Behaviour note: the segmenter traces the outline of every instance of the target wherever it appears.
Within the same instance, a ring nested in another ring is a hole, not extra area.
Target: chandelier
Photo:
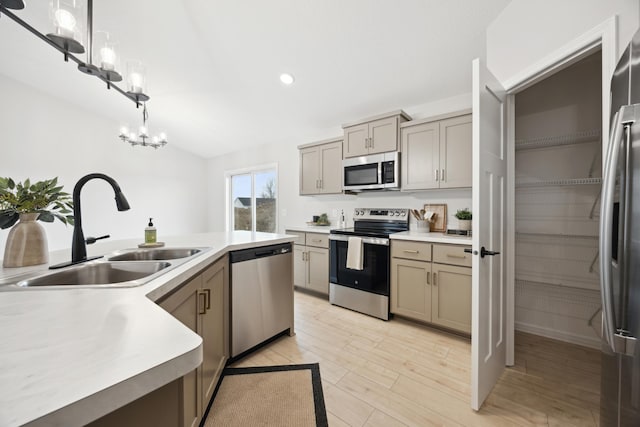
[[[149,138],[146,129],[147,112],[146,103],[150,98],[146,93],[146,69],[140,61],[132,60],[126,62],[127,75],[124,89],[116,84],[125,80],[120,72],[120,61],[116,51],[116,44],[107,32],[99,32],[95,34],[99,48],[94,53],[93,8],[93,0],[86,0],[86,33],[84,27],[85,23],[82,19],[84,10],[83,5],[85,0],[50,0],[49,13],[51,31],[45,35],[20,18],[8,9],[19,10],[24,9],[25,5],[24,0],[0,0],[0,16],[5,15],[24,28],[63,54],[65,62],[72,61],[76,63],[79,70],[86,74],[94,76],[105,83],[108,89],[112,89],[136,104],[136,109],[143,105],[143,124],[138,135],[135,140],[128,135],[125,140],[133,145],[151,146],[155,148],[166,145],[166,135],[161,134],[157,137]],[[86,61],[81,60],[76,54],[86,54]],[[82,38],[86,35],[86,41]]]
[[[136,146],[136,145],[152,147],[156,149],[164,146],[168,143],[166,134],[163,132],[156,136],[150,137],[147,126],[148,114],[145,103],[143,106],[143,125],[139,127],[137,135],[135,132],[130,132],[126,126],[121,128],[119,138],[124,142],[131,144],[131,146]]]

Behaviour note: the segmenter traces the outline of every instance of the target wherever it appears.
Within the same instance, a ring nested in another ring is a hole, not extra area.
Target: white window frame
[[[225,222],[226,232],[234,231],[234,209],[233,200],[231,200],[232,192],[232,176],[251,174],[251,201],[253,209],[252,218],[251,232],[256,232],[256,208],[255,179],[255,174],[271,171],[275,171],[275,178],[276,204],[275,208],[276,212],[275,219],[276,220],[274,233],[277,233],[279,229],[279,201],[280,197],[279,188],[279,171],[277,162],[269,164],[261,165],[225,171],[225,193],[226,213]]]

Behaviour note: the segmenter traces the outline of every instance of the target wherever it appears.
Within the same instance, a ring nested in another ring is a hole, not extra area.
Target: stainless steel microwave
[[[400,190],[399,173],[399,152],[384,153],[345,159],[343,161],[343,190],[348,191],[357,192],[369,190]]]

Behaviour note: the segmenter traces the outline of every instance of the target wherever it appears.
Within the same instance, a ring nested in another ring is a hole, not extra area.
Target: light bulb
[[[129,134],[129,138],[130,142],[133,142],[137,140],[137,137],[135,133],[133,132],[132,132]]]
[[[120,128],[120,136],[122,137],[126,137],[129,133],[128,127],[124,126]]]
[[[152,139],[153,144],[155,145],[159,145],[159,140],[158,136],[154,136]]]
[[[131,73],[129,77],[131,88],[130,92],[134,93],[138,93],[139,94],[143,92],[143,84],[144,80],[142,75],[138,73],[134,72],[132,73]]]
[[[148,131],[146,127],[147,126],[140,126],[139,131],[139,136],[144,137],[148,137]]]
[[[114,70],[115,66],[116,59],[116,55],[113,49],[106,46],[100,49],[101,64],[101,68],[104,70],[108,70],[110,71]]]
[[[165,142],[167,141],[167,137],[166,133],[162,132],[159,135],[159,137],[160,141]]]
[[[292,75],[287,73],[284,73],[280,75],[280,79],[283,84],[287,85],[291,85],[294,81],[295,80],[293,76]]]
[[[57,9],[54,14],[57,28],[56,28],[59,35],[69,38],[73,39],[76,26],[76,20],[72,13],[64,9]]]

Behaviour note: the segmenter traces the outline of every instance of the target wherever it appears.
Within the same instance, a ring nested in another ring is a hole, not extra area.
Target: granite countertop
[[[451,244],[470,245],[472,244],[472,238],[467,236],[448,235],[443,233],[431,232],[405,231],[405,232],[394,233],[390,235],[390,240],[404,240]]]
[[[242,232],[197,234],[163,239],[168,247],[208,247],[212,248],[140,287],[89,289],[28,289],[0,292],[0,415],[0,426],[39,425],[83,425],[116,409],[195,369],[202,362],[202,339],[154,302],[174,289],[227,252],[234,250],[294,241],[294,235]],[[103,241],[88,247],[89,256],[107,254],[117,250],[137,247],[138,240]],[[28,275],[44,272],[49,265],[0,270],[0,283],[14,283]],[[50,263],[54,264],[70,259],[70,250],[51,252]]]

